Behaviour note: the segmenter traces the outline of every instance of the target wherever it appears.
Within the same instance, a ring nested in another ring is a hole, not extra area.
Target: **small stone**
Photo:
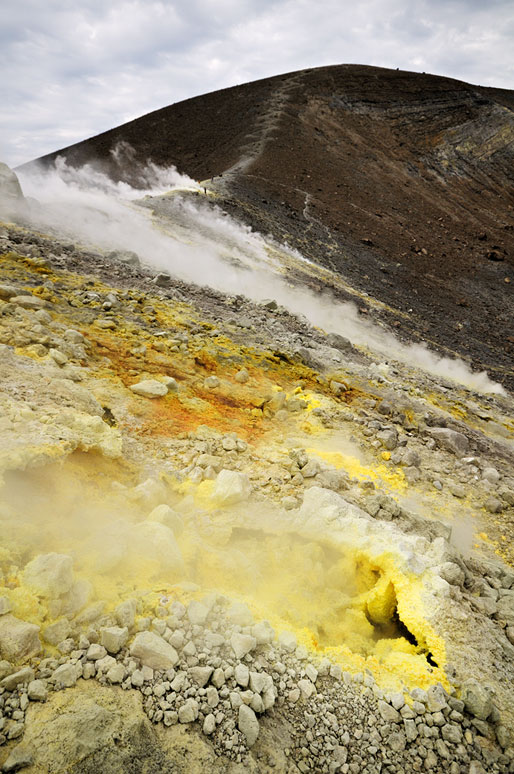
[[[257,644],[255,637],[246,634],[234,633],[230,639],[230,643],[237,659],[241,659],[255,648]]]
[[[118,684],[122,683],[126,675],[126,670],[122,663],[117,663],[107,670],[106,677],[109,683],[114,684]]]
[[[41,649],[41,644],[39,640],[39,626],[20,620],[9,613],[4,615],[0,616],[0,655],[5,659],[14,663],[26,660],[38,654]]]
[[[207,377],[204,381],[204,387],[208,389],[214,389],[220,386],[220,381],[218,377],[214,375],[211,376]]]
[[[208,682],[213,672],[213,668],[208,666],[196,666],[198,667],[193,667],[188,671],[193,681],[202,689]]]
[[[130,386],[131,391],[140,396],[151,398],[163,397],[168,393],[168,389],[166,385],[161,382],[154,379],[147,379]]]
[[[437,427],[435,428],[429,428],[428,431],[439,447],[452,453],[461,458],[467,451],[468,447],[468,440],[466,436],[459,432],[446,428]]]
[[[309,680],[305,679],[301,679],[298,683],[298,687],[300,690],[302,695],[305,699],[309,699],[316,691],[314,684]]]
[[[234,505],[243,501],[247,500],[251,492],[251,485],[248,477],[246,474],[235,471],[222,469],[216,479],[212,495],[213,498],[219,505],[228,506]]]
[[[28,698],[33,701],[45,701],[48,695],[48,691],[46,681],[40,679],[36,679],[29,682],[28,689]]]
[[[239,707],[238,716],[238,728],[245,737],[248,747],[252,747],[255,743],[259,734],[259,723],[254,711],[248,705],[243,704]]]
[[[306,676],[313,682],[311,683],[316,683],[318,676],[318,672],[316,669],[312,664],[308,664],[305,670]]]
[[[8,691],[13,691],[19,685],[31,682],[35,676],[34,670],[30,667],[25,667],[3,678],[0,683],[0,687]]]
[[[108,654],[104,646],[97,643],[94,643],[90,645],[86,654],[86,658],[91,661],[97,661],[104,658]]]
[[[80,676],[78,667],[74,664],[64,664],[60,666],[53,672],[51,680],[58,686],[66,688],[74,686]]]
[[[160,669],[165,670],[169,669],[177,664],[179,660],[178,654],[171,645],[158,635],[148,631],[144,631],[136,635],[135,639],[130,647],[130,654],[139,658],[143,664],[154,669]]]
[[[203,733],[209,736],[213,733],[216,727],[216,720],[214,714],[210,713],[205,718],[203,725]]]
[[[130,629],[134,626],[135,618],[137,607],[137,603],[135,599],[126,600],[116,607],[114,614],[117,622],[120,627]]]
[[[487,511],[492,514],[501,513],[503,510],[503,503],[499,499],[494,497],[490,497],[485,502],[484,506]]]
[[[208,617],[210,611],[203,603],[196,600],[194,600],[189,603],[187,610],[187,615],[190,622],[194,625],[203,625]]]
[[[467,710],[475,717],[481,720],[487,720],[492,711],[493,707],[490,694],[477,680],[471,678],[464,682],[462,686],[462,699]]]
[[[378,709],[381,716],[385,723],[397,723],[401,722],[401,717],[400,713],[389,704],[382,700],[378,700]]]
[[[249,379],[249,375],[248,371],[244,368],[243,368],[235,374],[234,379],[238,382],[242,384],[246,383]]]
[[[280,647],[290,653],[294,652],[297,647],[297,639],[295,634],[291,632],[287,631],[283,631],[278,635],[278,640]]]
[[[178,716],[180,723],[186,724],[193,722],[197,719],[199,710],[198,704],[196,700],[190,698],[178,709]]]
[[[34,751],[31,745],[22,742],[12,749],[8,757],[5,761],[2,768],[2,772],[15,772],[32,765],[34,757]]]
[[[237,683],[241,686],[246,688],[249,685],[250,675],[248,667],[244,664],[240,663],[236,665],[234,672],[234,676]]]
[[[100,630],[101,638],[101,643],[108,653],[112,654],[116,654],[123,648],[127,641],[129,635],[128,628],[114,627],[107,627]]]

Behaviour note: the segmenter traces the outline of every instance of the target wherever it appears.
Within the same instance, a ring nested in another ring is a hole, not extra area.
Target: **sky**
[[[332,64],[357,63],[439,74],[477,84],[514,89],[514,0],[2,0],[0,7],[0,42],[2,54],[2,74],[0,78],[0,159],[12,167],[114,127],[159,108],[204,93],[285,72]]]

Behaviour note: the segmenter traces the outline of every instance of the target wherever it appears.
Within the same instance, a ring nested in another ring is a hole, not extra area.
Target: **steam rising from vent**
[[[309,263],[301,255],[253,232],[217,208],[208,206],[202,201],[194,202],[188,194],[203,191],[199,184],[172,167],[164,169],[150,163],[145,167],[134,164],[134,176],[146,190],[136,189],[123,182],[116,183],[90,165],[75,169],[67,166],[63,158],[58,158],[54,170],[20,173],[25,194],[36,198],[35,218],[41,228],[53,228],[85,244],[105,250],[122,249],[135,251],[146,264],[165,271],[183,280],[210,286],[230,294],[242,294],[256,301],[272,298],[294,313],[308,318],[311,323],[329,332],[339,333],[357,345],[364,346],[388,359],[392,358],[420,368],[438,377],[455,380],[474,390],[504,394],[503,387],[489,379],[485,372],[474,373],[463,361],[435,355],[423,344],[404,345],[390,333],[361,318],[353,304],[337,302],[329,293],[316,293],[308,289],[290,285],[285,278],[288,264],[293,262],[308,271]],[[124,144],[118,146],[113,153],[115,159],[122,157],[125,165],[131,158],[131,147]]]

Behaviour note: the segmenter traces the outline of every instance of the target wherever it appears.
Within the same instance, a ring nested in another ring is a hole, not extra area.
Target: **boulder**
[[[130,648],[131,655],[138,657],[143,664],[153,669],[167,670],[175,666],[179,660],[178,654],[173,647],[158,635],[151,632],[146,631],[138,634],[135,638]]]
[[[41,644],[39,638],[39,626],[25,622],[9,614],[0,617],[0,657],[14,663],[21,662],[26,660],[38,654],[41,650]]]
[[[435,428],[429,428],[427,431],[435,441],[438,447],[450,452],[459,457],[461,457],[468,451],[468,440],[465,435],[457,431],[452,430],[448,428],[437,427]]]

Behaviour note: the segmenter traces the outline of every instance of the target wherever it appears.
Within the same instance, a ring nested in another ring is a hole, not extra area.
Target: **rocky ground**
[[[1,225],[0,344],[1,421],[0,474],[0,763],[2,770],[32,773],[251,771],[372,773],[429,771],[468,774],[514,771],[513,703],[514,658],[514,500],[512,398],[508,393],[483,393],[376,354],[287,311],[272,298],[261,303],[182,282],[152,268],[129,251],[102,252],[37,230],[27,222]]]

